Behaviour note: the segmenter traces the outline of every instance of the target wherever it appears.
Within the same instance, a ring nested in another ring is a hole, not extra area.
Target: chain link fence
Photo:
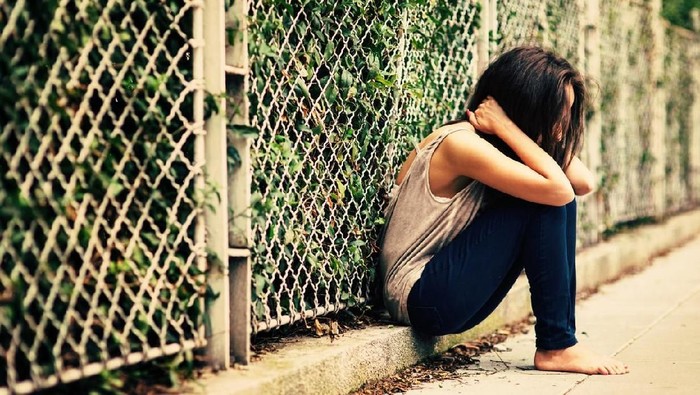
[[[541,45],[551,48],[574,64],[578,63],[578,47],[581,36],[579,32],[580,16],[581,10],[579,4],[576,0],[552,0],[540,1],[500,0],[496,2],[496,18],[497,26],[490,35],[497,44],[496,54],[517,45]]]
[[[393,186],[393,177],[413,145],[442,124],[460,116],[478,74],[476,61],[477,57],[477,32],[480,22],[480,4],[475,1],[441,1],[430,5],[426,4],[407,8],[403,15],[405,36],[399,50],[400,62],[397,71],[400,77],[395,89],[397,95],[401,99],[395,104],[397,116],[394,132],[399,143],[396,147],[397,153],[389,167],[389,181],[387,187]]]
[[[698,39],[684,31],[675,28],[667,27],[664,32],[664,45],[666,49],[663,62],[665,71],[661,82],[668,93],[666,98],[665,139],[666,154],[664,159],[664,168],[666,196],[665,206],[667,211],[674,212],[686,209],[699,197],[697,193],[697,175],[693,174],[691,162],[692,147],[700,145],[700,139],[696,130],[694,140],[692,136],[693,130],[692,118],[694,101],[700,100],[697,50],[693,50],[693,45]],[[694,190],[693,181],[696,182]]]
[[[697,196],[693,196],[694,180],[691,156],[698,148],[691,144],[691,135],[698,132],[692,124],[693,106],[698,97],[699,87],[697,55],[698,39],[696,34],[668,25],[661,25],[658,32],[654,32],[654,24],[659,22],[651,1],[601,1],[601,54],[600,110],[602,117],[601,164],[598,171],[602,178],[600,188],[604,206],[602,211],[605,215],[600,225],[604,229],[626,222],[667,215],[690,207],[697,202]],[[654,114],[661,114],[661,123],[655,123]]]
[[[621,222],[666,215],[696,205],[700,194],[699,46],[697,35],[670,27],[652,28],[659,21],[652,0],[601,1],[596,20],[583,26],[584,0],[513,1],[509,0],[360,0],[349,2],[314,2],[303,0],[248,0],[246,39],[251,67],[248,80],[236,79],[247,93],[250,124],[258,132],[249,154],[252,188],[250,211],[252,230],[251,312],[254,334],[366,302],[373,297],[377,235],[384,222],[382,211],[396,172],[414,143],[443,123],[459,116],[486,59],[518,44],[539,44],[554,49],[584,70],[584,32],[592,26],[600,31],[600,72],[593,97],[602,125],[600,140],[588,140],[600,158],[590,158],[602,181],[597,195],[582,201],[579,227],[587,244]],[[202,176],[203,120],[210,114],[202,87],[202,1],[107,0],[84,2],[50,0],[42,2],[0,0],[0,341],[0,389],[26,393],[107,369],[206,344],[202,325],[207,288],[202,210],[217,191]],[[248,61],[229,69],[245,75]]]
[[[371,295],[370,287],[374,276],[375,238],[382,221],[383,198],[393,183],[394,174],[412,145],[440,124],[458,116],[478,75],[479,56],[494,56],[515,45],[536,44],[554,49],[582,69],[585,2],[572,0],[522,1],[361,1],[349,6],[258,0],[250,3],[251,102],[250,118],[260,134],[253,146],[253,294],[252,309],[254,333],[366,301]],[[662,49],[654,40],[653,23],[659,23],[650,1],[601,1],[594,24],[600,33],[601,76],[589,85],[603,123],[600,140],[587,142],[599,146],[599,163],[592,163],[600,178],[600,189],[595,198],[582,200],[579,221],[582,245],[591,244],[617,224],[677,211],[695,204],[693,177],[690,114],[697,83],[693,73],[697,53],[683,50],[698,47],[694,34],[680,34],[676,28],[667,28]],[[684,92],[663,101],[666,130],[660,144],[650,107],[659,101],[657,85],[663,83],[668,92]],[[665,71],[654,71],[654,57],[664,53]],[[485,43],[478,40],[485,28],[489,35]],[[655,176],[661,160],[664,177]],[[657,205],[658,194],[663,195],[664,207]]]
[[[201,157],[195,161],[195,147],[202,142],[202,119],[197,119],[194,110],[202,95],[201,82],[193,77],[193,54],[196,50],[192,23],[201,6],[200,2],[108,1],[0,1],[0,280],[0,392],[26,393],[118,367],[205,344],[203,325],[205,284],[203,235],[197,220],[208,195],[202,185]]]
[[[391,161],[389,146],[396,138],[389,121],[399,116],[395,112],[397,73],[403,31],[401,2],[356,2],[349,5],[332,2],[268,1],[251,2],[250,51],[252,68],[250,100],[252,124],[259,128],[261,134],[253,144],[253,260],[253,331],[263,330],[365,301],[374,269],[370,263],[378,227],[381,223],[382,196]]]
[[[319,2],[257,0],[249,3],[251,65],[250,120],[261,133],[253,145],[253,292],[252,299],[253,332],[262,331],[360,303],[371,297],[377,231],[383,223],[382,212],[384,197],[399,166],[413,145],[437,126],[460,115],[477,76],[477,44],[482,6],[478,1],[444,0],[435,2],[370,0],[346,4]],[[498,19],[504,29],[492,32],[491,40],[504,48],[517,42],[542,43],[558,46],[568,55],[576,52],[578,28],[574,1],[528,2],[498,2]]]

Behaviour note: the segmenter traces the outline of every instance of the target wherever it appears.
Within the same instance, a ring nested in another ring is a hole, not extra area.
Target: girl
[[[503,54],[492,63],[478,81],[463,118],[440,127],[422,141],[408,157],[398,175],[392,197],[387,208],[387,223],[381,243],[380,267],[384,282],[384,302],[393,318],[426,334],[439,335],[462,332],[478,324],[495,309],[524,268],[530,284],[533,311],[537,319],[534,364],[537,369],[599,374],[621,374],[629,372],[627,366],[611,358],[593,353],[577,343],[575,335],[575,286],[576,196],[587,194],[594,189],[594,176],[576,156],[582,143],[585,91],[583,78],[567,61],[551,52],[536,47],[517,47]]]

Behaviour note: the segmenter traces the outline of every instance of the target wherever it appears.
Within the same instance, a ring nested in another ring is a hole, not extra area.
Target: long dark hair
[[[550,51],[537,47],[527,46],[510,49],[494,60],[480,77],[468,102],[468,109],[474,111],[487,96],[492,96],[500,105],[511,120],[528,136],[542,147],[560,166],[565,167],[570,163],[563,163],[581,150],[583,136],[586,95],[583,77],[567,60]],[[491,134],[486,138],[503,151],[508,152],[512,155],[512,151]],[[574,102],[570,111],[565,89],[568,84],[573,88]],[[561,138],[556,137],[561,129]],[[460,120],[466,120],[465,115]]]

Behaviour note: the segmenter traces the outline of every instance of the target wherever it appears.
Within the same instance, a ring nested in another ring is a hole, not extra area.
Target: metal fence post
[[[693,74],[693,82],[695,89],[694,101],[692,107],[692,116],[690,124],[691,129],[689,142],[690,146],[690,168],[691,200],[694,203],[700,203],[700,44],[697,39],[700,30],[700,26],[696,26],[696,39],[693,43],[690,49],[690,57],[692,65]]]
[[[583,35],[583,55],[579,58],[585,74],[591,81],[601,81],[601,50],[599,22],[600,18],[600,5],[598,0],[580,1],[584,16],[582,25]],[[586,124],[586,142],[584,151],[586,164],[595,173],[600,172],[601,160],[601,141],[602,137],[601,96],[600,92],[593,92],[590,104],[590,111],[591,115]],[[585,204],[590,207],[586,212],[593,226],[592,235],[585,235],[593,240],[597,240],[603,227],[602,214],[604,196],[597,192],[592,198],[587,200]]]
[[[487,27],[489,32],[488,41],[489,39],[488,46],[489,50],[488,53],[487,66],[492,56],[496,53],[498,44],[496,40],[499,34],[498,13],[498,0],[488,0],[487,3],[489,8],[489,12],[488,16],[489,18]]]
[[[651,0],[650,5],[650,12],[654,16],[651,20],[651,31],[653,46],[651,58],[651,66],[650,79],[653,86],[650,114],[651,124],[650,149],[653,160],[651,167],[651,175],[654,215],[658,218],[663,218],[666,210],[666,178],[665,174],[666,154],[665,138],[666,126],[666,88],[663,83],[665,47],[664,39],[665,35],[663,22],[660,16],[661,9],[661,0]]]
[[[480,11],[480,26],[477,32],[478,36],[476,41],[477,43],[477,72],[479,75],[485,70],[489,63],[490,36],[491,32],[491,28],[490,24],[491,20],[490,16],[492,8],[491,4],[497,0],[482,0]]]
[[[210,305],[207,313],[211,324],[208,340],[208,345],[212,366],[216,369],[226,369],[230,363],[229,312],[228,253],[227,245],[228,232],[227,166],[225,100],[224,47],[225,43],[224,0],[206,0],[204,8],[203,20],[204,46],[204,73],[205,89],[208,94],[214,95],[219,110],[205,122],[205,177],[219,192],[218,199],[212,199],[210,207],[205,210],[206,238],[208,253],[215,255],[219,264],[210,261],[209,284],[218,297]]]
[[[689,190],[690,204],[697,204],[700,200],[700,45],[698,41],[700,37],[700,26],[694,24],[694,39],[690,42],[688,50],[688,57],[690,61],[692,83],[694,90],[694,99],[691,106],[691,110],[688,135],[689,135],[689,172],[687,181]],[[700,10],[693,13],[695,19],[700,19]],[[700,23],[700,20],[694,20],[694,23]]]
[[[237,152],[240,162],[228,175],[229,185],[228,193],[229,207],[232,216],[229,231],[230,299],[230,334],[232,355],[238,363],[247,364],[250,358],[251,310],[251,270],[250,249],[252,238],[250,204],[251,204],[251,182],[252,178],[250,157],[251,137],[229,130],[228,135],[228,145]],[[226,82],[227,95],[229,99],[228,118],[232,127],[249,125],[248,78],[249,71],[247,25],[247,14],[248,0],[236,0],[226,13],[226,23],[227,39],[225,68],[227,77]]]
[[[546,48],[553,48],[553,41],[550,36],[550,23],[547,12],[547,3],[539,9],[540,12],[537,18],[541,27],[541,34],[540,38],[542,46]]]

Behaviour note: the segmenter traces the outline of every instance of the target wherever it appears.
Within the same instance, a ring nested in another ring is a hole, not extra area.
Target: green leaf
[[[291,229],[287,229],[285,233],[284,239],[284,243],[286,244],[290,244],[294,243],[295,239],[295,232]]]
[[[340,86],[345,87],[349,87],[353,85],[354,80],[353,76],[348,70],[344,69],[343,70],[340,75],[339,84]]]
[[[337,87],[335,85],[331,85],[326,88],[324,94],[329,105],[330,105],[334,104],[337,98],[339,92],[338,91]]]
[[[378,82],[383,86],[388,88],[394,86],[394,82],[389,80],[385,78],[380,74],[376,74],[374,78],[374,81]]]
[[[302,94],[305,97],[310,99],[310,96],[309,89],[306,83],[303,78],[299,77],[296,81],[295,86],[295,91]]]
[[[263,295],[263,292],[267,284],[267,280],[266,277],[260,274],[255,274],[254,276],[255,292],[256,295],[261,296]]]
[[[112,180],[109,184],[107,191],[107,195],[115,196],[119,194],[120,192],[124,190],[124,186],[119,182],[116,180]]]
[[[246,125],[232,124],[228,124],[227,127],[228,130],[239,136],[253,138],[258,138],[260,131],[257,127]]]
[[[276,57],[277,55],[275,50],[265,43],[261,42],[258,47],[258,54],[264,57]]]
[[[335,43],[331,40],[326,46],[323,56],[325,60],[329,61],[334,54],[335,50]]]
[[[340,180],[337,180],[336,183],[338,190],[338,197],[340,201],[344,200],[345,197],[346,187]]]

